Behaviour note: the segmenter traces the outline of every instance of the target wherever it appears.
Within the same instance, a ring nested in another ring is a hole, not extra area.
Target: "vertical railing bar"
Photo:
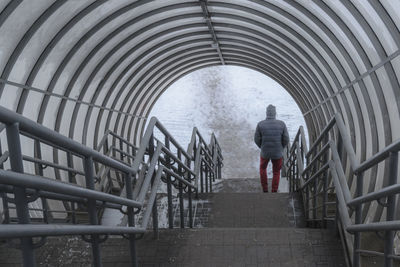
[[[222,179],[222,162],[220,158],[218,156],[218,179]]]
[[[157,204],[156,206],[157,200],[157,196],[154,201],[156,201],[155,202],[152,208],[152,217],[153,227],[154,239],[158,239],[158,219]],[[148,147],[149,151],[149,155],[150,159],[149,162],[151,162],[153,160],[155,148],[155,142],[154,133],[152,133],[150,138],[149,141]],[[152,177],[151,184],[152,185],[153,185],[155,176],[155,172],[154,172]]]
[[[360,267],[360,254],[358,251],[361,247],[361,233],[357,231],[354,235],[353,257],[353,267]],[[363,173],[359,173],[357,176],[356,194],[356,198],[362,196],[363,192]],[[362,222],[362,204],[359,204],[355,209],[355,224],[361,224]]]
[[[22,153],[20,136],[18,123],[6,125],[7,142],[9,149],[9,157],[12,171],[22,173],[24,172],[23,165]],[[28,208],[28,204],[26,192],[25,188],[21,187],[14,187],[15,202],[18,220],[18,224],[30,224],[30,218]],[[35,256],[34,251],[32,238],[28,237],[22,237],[21,240],[21,246],[23,257],[23,264],[25,267],[32,266],[32,267],[36,266]]]
[[[339,205],[339,200],[337,196],[336,197],[335,216],[334,227],[336,236],[340,237],[339,226],[340,221]]]
[[[179,200],[180,218],[180,227],[183,228],[185,227],[184,222],[184,208],[183,189],[183,185],[181,181],[179,181]],[[181,161],[182,157],[182,154],[180,149],[178,149],[177,154],[178,159]],[[180,176],[182,176],[182,167],[179,163],[178,167],[178,171]]]
[[[43,212],[42,210],[44,224],[45,223],[49,223],[50,218],[51,214],[49,213],[48,204],[47,200],[43,197],[40,197],[41,201]],[[41,147],[40,142],[39,140],[34,140],[36,155],[35,157],[39,159],[42,159]],[[38,175],[43,177],[44,175],[43,168],[42,164],[38,163],[36,163],[37,164],[35,164]]]
[[[138,265],[136,253],[136,249],[135,234],[130,234],[128,235],[129,239],[129,244],[130,244],[129,248],[130,250],[131,262],[133,267],[137,267]],[[126,178],[125,181],[126,195],[128,199],[133,199],[133,195],[132,180],[133,178],[131,173],[124,174]],[[135,227],[134,208],[132,207],[127,207],[128,219],[128,226],[130,227]]]
[[[3,210],[4,220],[5,221],[1,222],[7,224],[10,223],[10,217],[8,203],[6,195],[6,193],[2,193],[1,195],[2,199]]]
[[[188,188],[188,200],[189,224],[189,228],[193,228],[193,218],[192,201],[192,189],[189,185]],[[186,165],[190,170],[191,168],[191,160],[187,155],[186,157]],[[191,179],[191,173],[187,172],[187,176],[186,178],[190,183]]]
[[[209,168],[209,173],[208,171],[209,177],[210,180],[209,181],[210,191],[212,194],[213,188],[212,186],[214,178],[213,176],[213,172],[211,168]]]
[[[156,194],[152,208],[153,227],[154,237],[154,239],[158,240],[159,238],[158,220],[158,211],[157,200],[157,196]],[[153,190],[155,178],[156,174],[154,171],[152,179],[151,187]]]
[[[204,172],[205,188],[205,192],[207,193],[209,192],[208,181],[208,169],[203,159],[202,162],[202,169]]]
[[[313,182],[313,187],[314,189],[312,203],[313,208],[312,212],[313,220],[313,227],[316,227],[317,221],[316,223],[317,215],[317,196],[318,184],[318,180],[316,177]],[[315,170],[314,171],[315,173]]]
[[[305,205],[305,213],[307,224],[308,226],[309,224],[310,214],[308,213],[310,213],[309,209],[310,203],[309,205],[310,198],[309,200],[310,196],[309,197],[310,193],[310,187],[311,185],[309,184],[307,185],[306,186],[306,197],[304,205]],[[305,176],[305,180],[307,180],[308,176],[308,171],[306,171]]]
[[[84,158],[84,164],[85,176],[86,188],[94,190],[94,177],[93,158],[89,156]],[[99,239],[99,235],[95,234],[91,234],[91,241],[90,241],[92,248],[93,265],[96,267],[102,267],[101,257],[100,244]],[[92,199],[87,199],[87,206],[89,217],[89,221],[91,225],[98,225],[98,221],[96,204],[96,200]]]
[[[294,171],[294,175],[295,174],[293,178],[293,192],[296,192],[297,190],[297,185],[299,178],[299,171],[298,164],[299,160],[298,162],[297,152],[295,156],[296,158],[296,159],[295,163],[293,167]]]
[[[121,152],[119,152],[121,161],[125,161],[124,160],[125,155],[122,153],[123,149],[123,143],[121,139],[119,138],[118,137],[119,145]]]
[[[323,178],[323,196],[322,213],[322,227],[325,228],[327,227],[327,223],[326,219],[327,215],[327,209],[326,204],[328,201],[328,194],[327,190],[328,184],[328,170],[330,169],[328,169],[322,174]]]
[[[289,185],[290,191],[293,192],[292,184],[293,182],[294,177],[293,176],[293,172],[292,167],[293,169],[294,159],[293,161],[292,157],[290,157],[290,166],[287,172],[290,178]]]
[[[328,170],[326,170],[322,175],[322,183],[323,183],[322,187],[323,192],[322,199],[323,197],[322,202],[322,227],[325,228],[327,227],[327,223],[325,218],[327,217],[327,209],[326,204],[328,201],[328,194],[327,190],[328,184]],[[329,150],[328,150],[324,153],[321,165],[321,167],[327,163],[329,158],[328,156]],[[324,143],[323,146],[329,143],[329,133],[328,131],[325,135],[324,139]]]
[[[395,231],[385,231],[385,236],[384,255],[385,259],[384,264],[385,267],[393,267],[393,260],[390,256],[394,254],[394,241]],[[388,186],[392,185],[397,184],[398,164],[398,152],[390,152],[389,161],[389,182]],[[386,221],[392,221],[395,219],[396,205],[396,195],[392,194],[387,197],[387,210]]]
[[[174,222],[173,221],[173,211],[172,194],[171,175],[168,173],[166,173],[167,184],[167,188],[168,214],[168,224],[170,229],[174,228],[173,227]],[[166,166],[164,166],[168,169],[170,169],[170,159],[169,155],[166,154],[165,157],[166,162]],[[170,143],[169,138],[166,134],[165,139],[165,146],[169,151],[170,147]]]
[[[76,212],[75,204],[74,202],[70,202],[71,210],[72,223],[75,224],[77,223],[76,216]],[[71,152],[67,152],[67,166],[72,169],[73,167],[73,157]],[[68,171],[68,182],[76,184],[75,173],[73,173],[70,171]]]
[[[2,157],[3,153],[1,141],[1,138],[0,140],[0,159]],[[3,161],[0,161],[0,169],[4,169],[4,165]]]

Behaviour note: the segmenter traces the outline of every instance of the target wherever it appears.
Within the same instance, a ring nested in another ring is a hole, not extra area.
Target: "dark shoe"
[[[268,190],[263,190],[264,193],[268,193]]]

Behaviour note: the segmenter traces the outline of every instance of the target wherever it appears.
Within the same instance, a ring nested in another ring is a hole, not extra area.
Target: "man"
[[[266,119],[258,123],[255,134],[254,140],[258,147],[261,148],[260,163],[260,178],[262,187],[264,192],[268,192],[267,174],[266,170],[269,160],[272,160],[273,169],[272,192],[277,192],[280,178],[280,171],[282,166],[283,156],[283,148],[289,143],[289,138],[286,125],[283,121],[276,119],[276,108],[272,105],[268,105],[266,112]]]

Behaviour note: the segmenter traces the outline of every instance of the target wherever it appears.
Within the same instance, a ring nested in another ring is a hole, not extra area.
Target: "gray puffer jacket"
[[[289,138],[286,125],[283,121],[276,119],[276,108],[272,105],[267,106],[267,116],[266,120],[260,121],[257,126],[254,138],[254,140],[258,147],[261,148],[261,157],[265,159],[280,159],[283,155],[283,148],[289,143]]]

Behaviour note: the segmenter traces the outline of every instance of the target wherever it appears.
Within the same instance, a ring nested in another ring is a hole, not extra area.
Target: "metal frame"
[[[102,109],[96,117],[92,117],[92,106],[100,102],[101,106],[124,112],[113,130],[124,136],[117,128],[128,129],[128,124],[138,134],[144,131],[144,123],[134,118],[126,119],[135,107],[120,107],[117,95],[124,94],[128,91],[155,91],[157,96],[168,87],[169,81],[193,69],[186,65],[179,74],[172,75],[171,69],[163,73],[160,86],[150,81],[151,72],[140,73],[138,79],[149,80],[148,85],[137,88],[133,86],[121,87],[116,82],[118,77],[129,77],[128,69],[116,70],[114,65],[122,64],[122,57],[110,57],[116,51],[131,53],[131,47],[124,45],[127,40],[117,40],[114,46],[106,46],[118,38],[118,32],[126,30],[133,35],[152,31],[164,19],[156,19],[141,29],[131,27],[135,21],[141,21],[165,13],[185,10],[182,16],[170,16],[172,24],[180,25],[180,19],[185,17],[188,23],[182,24],[192,34],[202,34],[194,29],[189,28],[191,23],[203,24],[205,32],[211,29],[204,23],[199,23],[205,16],[212,18],[212,30],[215,34],[209,37],[210,43],[218,36],[220,53],[226,53],[226,46],[237,44],[239,38],[232,38],[224,44],[222,38],[225,31],[233,37],[238,37],[243,31],[256,34],[261,42],[255,41],[261,45],[263,40],[271,40],[267,47],[271,53],[279,48],[282,58],[312,87],[307,89],[300,85],[286,87],[293,95],[297,95],[296,100],[303,112],[318,106],[314,111],[306,115],[307,125],[312,136],[320,131],[329,118],[336,112],[341,113],[349,127],[355,129],[355,122],[359,122],[361,128],[367,124],[362,120],[367,119],[376,133],[384,131],[374,127],[387,113],[386,101],[383,93],[386,89],[374,72],[370,76],[374,83],[373,88],[361,81],[359,83],[364,100],[358,99],[354,89],[338,95],[338,90],[350,82],[350,77],[359,77],[363,66],[368,70],[373,67],[364,42],[358,38],[352,25],[347,25],[332,3],[320,1],[305,3],[300,3],[293,1],[271,2],[258,0],[249,2],[209,0],[206,4],[206,11],[198,0],[186,2],[154,2],[153,9],[146,9],[142,14],[118,22],[120,26],[87,50],[81,60],[76,61],[76,70],[68,81],[70,88],[83,68],[92,70],[80,78],[83,84],[89,84],[100,75],[98,69],[105,65],[107,76],[98,86],[88,98],[90,106],[85,118],[83,140],[92,132],[86,126],[91,119],[96,121],[94,132],[104,132],[102,121],[109,125],[112,117]],[[112,12],[99,19],[90,20],[90,30],[76,37],[76,41],[67,51],[64,58],[57,61],[57,69],[45,91],[52,93],[65,68],[72,64],[71,59],[98,33],[126,14],[147,5],[150,1],[121,4]],[[80,11],[70,17],[49,42],[44,45],[31,69],[27,71],[26,80],[16,82],[31,87],[47,60],[52,60],[52,51],[56,51],[66,35],[86,18],[91,16],[96,9],[106,5],[107,1],[81,3]],[[16,44],[14,51],[10,51],[2,78],[7,80],[8,75],[41,26],[52,20],[52,15],[65,7],[49,5],[33,22],[21,40],[15,40]],[[368,14],[362,12],[355,4],[343,2],[344,8],[359,21],[360,27],[369,37],[372,45],[381,61],[388,57],[383,40],[379,39],[373,27],[369,22]],[[382,2],[367,1],[376,11],[376,15],[387,25],[388,31],[396,45],[400,45],[397,26]],[[146,117],[150,107],[159,98],[152,93],[139,95],[138,103],[148,103],[137,108],[138,116]],[[20,12],[21,1],[11,1],[2,12],[0,20],[3,27],[11,14]],[[385,67],[394,95],[400,97],[396,90],[398,83],[391,63],[388,62]],[[119,92],[113,100],[106,97],[100,99],[99,94],[107,83],[115,84],[115,90]],[[369,140],[372,144],[374,154],[378,149],[378,143],[375,139],[367,140],[361,129],[357,142],[362,149]],[[48,94],[42,100],[42,106],[37,115],[39,124],[43,122],[49,100]],[[16,111],[23,113],[29,91],[23,89]],[[322,13],[336,24],[337,28],[331,28],[321,16],[313,11],[315,7],[321,9]],[[147,56],[158,44],[139,43],[137,48],[146,48],[143,54]],[[251,67],[256,67],[252,60],[245,62],[242,57],[228,63]],[[384,130],[388,134],[384,138],[387,145],[391,142],[391,122],[383,124]],[[372,90],[375,90],[379,101],[379,108],[371,105]],[[72,126],[76,124],[82,110],[78,104],[72,120]],[[93,64],[88,61],[95,55],[100,57],[100,61],[104,63],[111,62],[115,64]],[[280,77],[294,77],[292,73],[288,73],[283,69],[279,69]],[[306,34],[302,35],[296,34],[293,28],[293,23]],[[320,64],[324,58],[322,51],[333,64]],[[333,100],[317,105],[323,100],[332,97],[332,93],[337,95]],[[247,38],[241,40],[251,46],[255,39]],[[161,36],[169,34],[179,38],[180,34],[166,31]],[[61,108],[57,121],[62,121],[64,115]],[[349,51],[348,46],[354,47],[356,52],[353,56]],[[369,114],[365,117],[360,115],[365,107]],[[100,48],[107,48],[107,52],[99,55]],[[161,51],[168,52],[171,46],[164,46]],[[258,26],[271,32],[254,30]],[[133,135],[128,139],[134,142],[138,135]],[[70,90],[66,90],[63,97],[69,97]],[[81,91],[78,98],[83,98],[85,89]],[[338,35],[336,31],[342,31],[346,37]],[[243,51],[234,50],[237,55],[242,55]],[[361,158],[365,157],[365,150],[361,150]],[[155,40],[157,33],[148,38]],[[147,68],[152,69],[152,65],[144,64]],[[355,62],[359,59],[363,62],[359,65]],[[260,18],[255,20],[249,20],[250,17]],[[283,42],[291,44],[288,48]],[[292,13],[290,8],[297,11]],[[280,84],[287,84],[285,80]]]
[[[8,141],[8,158],[12,170],[0,170],[0,192],[6,201],[15,203],[17,215],[17,225],[8,218],[0,229],[0,238],[20,238],[24,266],[35,266],[34,249],[44,244],[46,236],[71,235],[81,235],[84,240],[92,244],[93,266],[101,266],[101,243],[110,235],[124,235],[129,239],[132,265],[137,266],[135,243],[138,233],[143,235],[152,216],[153,228],[156,237],[158,233],[157,191],[162,180],[168,184],[169,221],[172,222],[172,186],[179,191],[179,202],[181,218],[181,228],[185,228],[184,207],[183,202],[187,200],[189,204],[189,217],[188,226],[193,227],[192,197],[194,192],[197,195],[201,175],[206,171],[208,179],[208,187],[211,192],[214,179],[220,179],[223,158],[216,136],[212,134],[210,144],[206,144],[198,130],[194,127],[192,139],[186,151],[154,116],[151,120],[138,148],[122,137],[108,130],[95,150],[87,147],[36,123],[12,111],[0,107],[1,128],[5,127]],[[74,210],[75,203],[85,204],[90,225],[82,225],[72,220],[73,225],[61,224],[55,225],[43,215],[44,224],[31,224],[30,210],[41,210],[43,214],[58,212],[45,207],[41,209],[30,209],[27,204],[40,198],[45,200],[54,199],[74,203],[70,212],[75,216],[78,212]],[[23,156],[20,141],[21,133],[38,142],[45,140],[46,144],[66,151],[82,159],[84,166],[83,172],[38,158]],[[50,166],[56,169],[80,174],[85,176],[85,187],[52,179],[37,175],[24,174],[23,159],[36,164]],[[107,178],[108,169],[113,169],[123,174],[123,194],[118,196],[96,190],[96,184]],[[119,209],[127,215],[127,227],[99,226],[99,212],[105,208]],[[165,136],[165,145],[155,138],[153,133],[156,129]],[[142,209],[142,223],[136,226],[134,216]],[[43,237],[39,243],[34,243],[32,237]],[[202,164],[208,167],[204,169],[198,166]],[[13,194],[12,198],[4,193]],[[147,197],[147,205],[144,204]]]
[[[394,254],[393,244],[395,232],[400,230],[400,221],[396,219],[396,196],[400,194],[400,186],[397,182],[398,168],[398,154],[400,150],[400,141],[394,142],[366,161],[358,163],[351,141],[344,123],[340,115],[336,114],[330,121],[308,150],[305,141],[304,133],[301,128],[298,132],[291,147],[286,149],[285,160],[286,171],[289,179],[291,192],[298,191],[302,192],[307,221],[314,226],[319,222],[321,227],[326,227],[327,220],[340,221],[343,229],[354,236],[352,248],[352,267],[361,267],[360,254],[367,254],[384,257],[384,267],[393,267],[393,260],[400,258]],[[374,167],[389,158],[388,168],[389,178],[387,185],[380,189],[364,194],[363,189],[364,172]],[[376,251],[368,251],[361,248],[361,232],[373,232],[384,231],[385,248],[383,253]],[[362,216],[363,212],[363,205],[376,200],[386,210],[387,216],[379,222],[365,223]],[[337,196],[337,202],[327,202],[327,196],[329,189],[334,189]],[[338,207],[334,218],[327,215],[327,207],[334,204]],[[355,197],[351,195],[349,186],[352,182],[352,175],[356,175]],[[350,164],[350,172],[347,177],[343,164],[347,158]],[[333,141],[334,134],[330,136],[336,126],[337,142]],[[354,225],[350,220],[351,215],[354,214]],[[317,210],[321,210],[321,217],[317,217]],[[323,194],[322,201],[316,197]],[[330,176],[325,175],[329,169]],[[386,199],[385,204],[380,201]]]

